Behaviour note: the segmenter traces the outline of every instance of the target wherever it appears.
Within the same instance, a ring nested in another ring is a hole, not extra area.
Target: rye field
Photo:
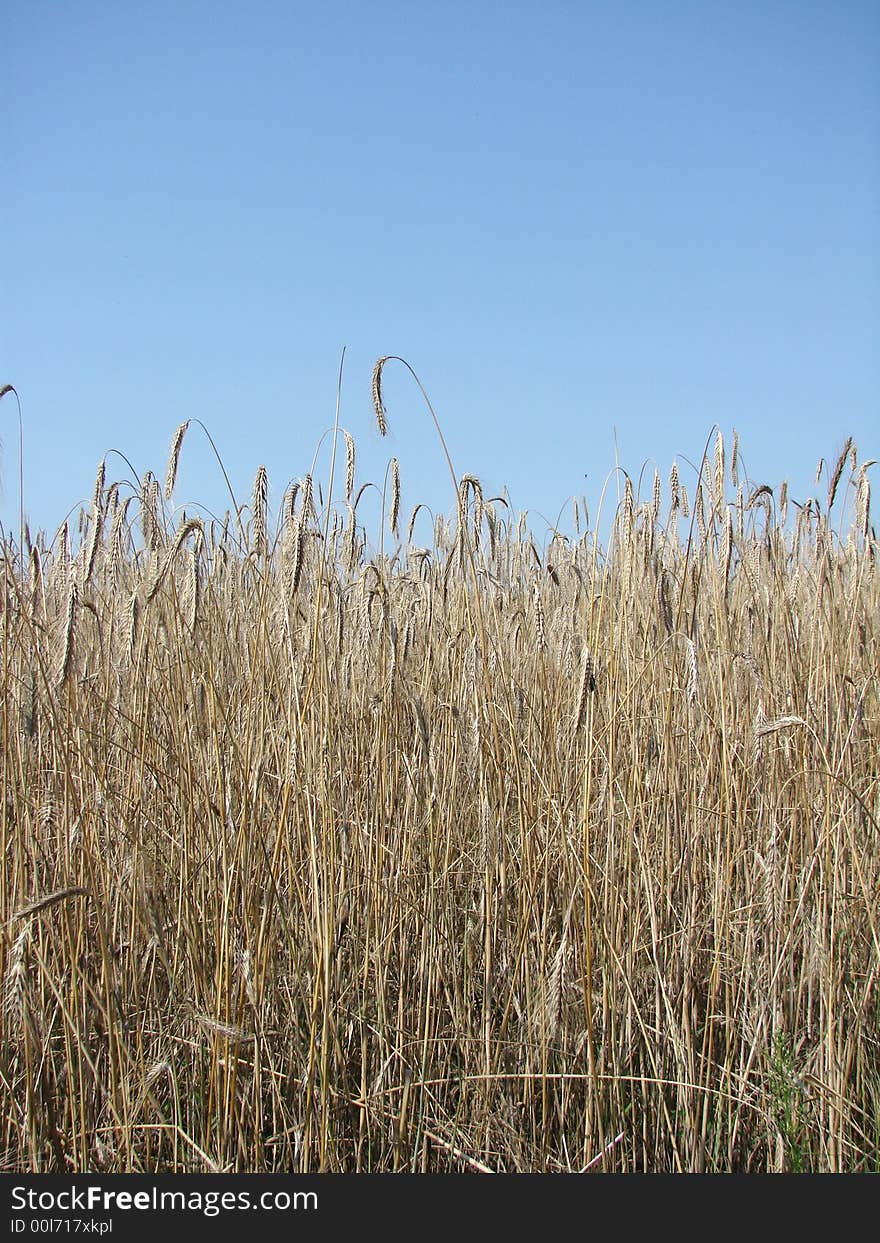
[[[321,478],[307,467],[270,512],[265,469],[224,517],[176,503],[180,455],[214,445],[197,419],[177,429],[166,470],[113,480],[112,457],[101,463],[90,503],[53,536],[2,536],[0,848],[0,1169],[42,1172],[860,1172],[880,1169],[880,567],[871,514],[870,465],[849,440],[818,467],[813,496],[790,496],[785,482],[749,479],[740,445],[716,432],[696,465],[609,476],[610,531],[601,544],[582,502],[568,502],[568,533],[538,530],[471,475],[451,476],[446,515],[403,506],[398,462],[377,482],[382,516],[368,529],[353,437],[338,425],[324,441]],[[385,429],[381,359],[372,376],[376,420]]]

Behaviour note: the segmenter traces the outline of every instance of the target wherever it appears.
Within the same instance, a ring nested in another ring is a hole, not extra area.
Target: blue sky
[[[380,354],[403,355],[419,373],[441,421],[457,471],[479,474],[489,494],[506,485],[515,508],[552,522],[575,494],[595,505],[616,456],[635,475],[656,461],[665,477],[674,456],[697,460],[713,425],[738,430],[745,467],[756,482],[790,480],[794,497],[810,494],[817,458],[833,456],[850,433],[864,457],[880,457],[880,6],[873,2],[669,0],[358,3],[82,3],[6,0],[3,22],[0,379],[20,392],[25,428],[25,508],[32,527],[53,530],[90,493],[99,459],[112,447],[163,477],[172,433],[185,418],[201,417],[215,438],[240,500],[247,499],[258,466],[267,466],[275,504],[289,480],[304,474],[334,413],[340,354],[347,347],[340,417],[358,441],[358,479],[380,481],[390,455],[400,458],[404,503],[451,509],[451,481],[418,392],[401,367],[385,371],[390,438],[379,440],[369,404],[370,369]],[[204,439],[191,428],[182,455],[176,502],[225,509],[224,485]],[[13,398],[0,402],[4,527],[18,530],[17,425]],[[109,459],[108,479],[128,476],[120,458]]]

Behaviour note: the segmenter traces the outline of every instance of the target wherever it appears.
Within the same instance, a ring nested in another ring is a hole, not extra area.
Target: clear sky
[[[379,355],[402,354],[418,372],[441,420],[457,471],[479,474],[490,494],[507,485],[514,506],[552,521],[575,493],[594,504],[616,456],[634,475],[656,461],[665,477],[675,455],[698,459],[712,427],[738,428],[745,467],[756,482],[790,480],[794,497],[810,494],[817,458],[832,457],[851,433],[863,457],[880,457],[880,8],[876,0],[497,0],[336,3],[5,0],[3,11],[0,381],[19,390],[25,426],[25,508],[32,527],[54,531],[69,509],[90,496],[98,460],[112,447],[162,477],[176,425],[199,416],[214,436],[241,501],[264,463],[276,505],[288,481],[307,472],[322,432],[333,423],[340,352],[347,347],[341,412],[359,447],[358,480],[380,480],[389,456],[400,458],[405,515],[418,500],[448,512],[453,500],[445,462],[416,389],[401,367],[385,371],[390,438],[380,441],[370,412],[370,369]],[[225,508],[228,499],[205,440],[191,428],[182,455],[176,502]],[[17,412],[11,395],[0,401],[4,527],[18,531]],[[109,459],[108,480],[128,475],[120,458]]]

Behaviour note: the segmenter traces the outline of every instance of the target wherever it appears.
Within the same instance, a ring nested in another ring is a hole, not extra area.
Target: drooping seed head
[[[171,501],[176,481],[180,452],[185,434],[189,425],[190,420],[186,420],[176,429],[170,451],[165,483],[165,499]]]
[[[400,534],[398,526],[400,503],[400,483],[398,458],[391,458],[391,507],[389,517],[389,525],[392,532],[396,537]]]
[[[382,370],[389,357],[385,356],[377,361],[373,369],[371,390],[373,406],[380,435],[384,437],[387,435],[387,427],[386,414],[382,399],[381,384]]]

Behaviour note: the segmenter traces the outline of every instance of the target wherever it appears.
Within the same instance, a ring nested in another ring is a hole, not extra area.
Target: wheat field
[[[876,1171],[880,1165],[880,706],[878,700],[880,585],[867,463],[851,442],[819,469],[811,499],[747,478],[739,446],[716,433],[697,471],[680,465],[642,485],[619,472],[610,485],[617,508],[604,546],[574,501],[570,533],[541,536],[470,474],[456,479],[448,515],[403,510],[400,466],[389,462],[379,524],[365,528],[353,436],[337,428],[331,473],[301,476],[271,515],[267,471],[258,469],[251,497],[219,518],[174,506],[179,459],[206,429],[194,419],[177,430],[166,474],[113,483],[102,461],[89,506],[52,538],[4,537],[2,613],[2,869],[0,877],[2,1168],[8,1171],[279,1172]],[[380,432],[386,428],[381,359],[372,389]]]

